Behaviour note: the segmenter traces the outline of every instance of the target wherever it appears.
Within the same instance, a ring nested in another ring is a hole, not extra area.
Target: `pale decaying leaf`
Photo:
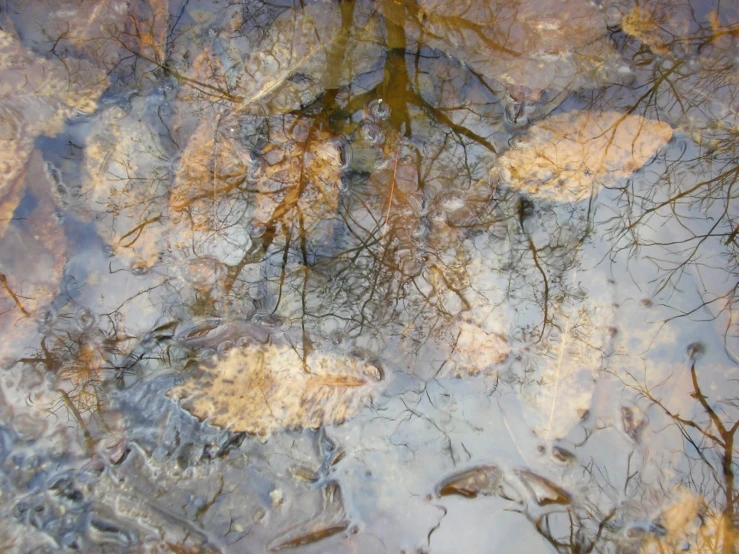
[[[244,258],[252,244],[247,227],[250,205],[245,200],[245,189],[253,184],[252,177],[258,176],[261,170],[258,157],[247,147],[239,136],[241,129],[238,119],[231,114],[209,113],[201,121],[189,139],[174,169],[174,179],[170,188],[169,207],[172,218],[167,241],[178,251],[183,251],[200,256],[210,256],[226,264],[235,264]]]
[[[621,30],[628,35],[635,38],[655,54],[669,57],[675,55],[681,56],[688,53],[692,42],[698,38],[697,34],[701,33],[703,29],[695,29],[696,19],[694,8],[690,0],[677,0],[667,3],[656,0],[647,0],[643,2],[635,2],[631,0],[609,0],[606,5],[610,7],[609,13],[613,15],[611,23],[618,21]]]
[[[10,222],[4,236],[0,238],[0,331],[5,339],[0,346],[0,363],[18,354],[28,340],[36,337],[39,311],[57,296],[67,257],[67,243],[52,197],[52,185],[42,155],[35,150],[30,156],[26,171],[20,180],[23,185],[27,183],[36,200],[34,208],[22,218],[17,218]]]
[[[505,361],[510,351],[508,343],[504,337],[496,333],[487,331],[480,326],[470,321],[461,320],[453,323],[446,331],[451,337],[452,350],[444,365],[436,376],[437,378],[452,377],[474,376],[480,374],[490,374],[497,365]]]
[[[629,76],[609,38],[602,11],[592,3],[585,0],[467,0],[463,2],[449,2],[445,0],[420,0],[412,3],[386,2],[383,8],[385,16],[404,25],[411,18],[415,18],[417,27],[422,30],[417,37],[418,41],[457,58],[477,76],[491,81],[506,92],[502,100],[509,118],[519,125],[546,115],[559,105],[572,90],[597,88],[607,82],[618,82]],[[405,26],[410,34],[416,26]]]
[[[583,291],[570,295],[563,295],[553,309],[551,325],[546,326],[543,338],[527,348],[529,352],[523,356],[529,378],[531,384],[522,389],[521,397],[527,408],[525,418],[536,435],[546,440],[564,438],[590,408],[597,380],[603,365],[604,352],[609,345],[614,308],[607,298],[597,299],[599,290],[592,293],[592,297]]]
[[[340,487],[337,482],[330,482],[322,489],[322,505],[320,511],[308,520],[299,523],[293,527],[284,531],[272,540],[268,546],[268,550],[272,552],[297,548],[302,546],[311,545],[345,531],[350,524],[344,505]]]
[[[527,135],[499,158],[499,168],[494,169],[508,185],[524,193],[556,202],[578,202],[598,193],[601,188],[611,186],[640,168],[665,146],[672,137],[672,129],[668,124],[639,116],[612,112],[579,111],[551,116],[531,127]]]
[[[168,18],[169,4],[168,0],[140,0],[133,5],[129,14],[129,22],[128,34],[135,38],[132,49],[145,59],[148,59],[162,65],[165,61],[168,36]]]
[[[203,118],[185,147],[175,168],[174,182],[171,189],[170,206],[174,211],[180,211],[201,200],[210,201],[229,192],[235,188],[245,183],[247,176],[257,170],[256,161],[252,159],[249,149],[241,143],[239,136],[240,129],[238,119],[231,114],[222,115],[218,114]]]
[[[500,468],[494,465],[484,465],[475,467],[459,472],[447,477],[438,484],[436,488],[437,493],[440,497],[452,495],[459,495],[468,498],[474,498],[479,495],[488,496],[495,495],[500,487],[503,477],[503,473]]]
[[[12,19],[21,31],[24,44],[39,52],[54,52],[61,59],[81,58],[92,62],[98,67],[107,71],[114,71],[117,77],[129,70],[128,64],[135,64],[137,77],[145,77],[152,69],[152,65],[145,60],[151,60],[159,64],[163,64],[168,30],[168,0],[98,0],[94,2],[81,2],[77,0],[22,0],[14,5]]]
[[[94,214],[96,227],[99,233],[109,244],[120,258],[129,262],[135,259],[150,267],[156,261],[160,248],[160,241],[164,228],[163,216],[168,208],[169,159],[161,143],[158,130],[154,124],[147,121],[147,105],[145,99],[136,99],[128,113],[120,107],[110,107],[100,114],[90,132],[85,150],[82,174],[82,194],[86,203],[85,212]]]
[[[183,401],[183,406],[199,418],[207,419],[211,424],[265,437],[281,429],[317,428],[325,424],[338,424],[351,417],[364,407],[379,390],[383,382],[382,372],[375,366],[355,358],[315,352],[303,358],[292,347],[270,345],[262,347],[250,346],[233,350],[212,369],[202,368],[203,375],[174,388],[169,395]]]
[[[175,169],[175,179],[171,190],[170,205],[175,220],[183,219],[176,232],[191,243],[200,244],[218,237],[230,245],[231,254],[236,253],[234,263],[241,259],[251,244],[247,229],[248,225],[279,230],[278,237],[289,235],[315,241],[326,238],[333,228],[332,223],[339,205],[341,178],[341,155],[338,144],[325,132],[313,128],[309,122],[298,122],[291,130],[291,138],[275,137],[262,152],[256,152],[243,139],[238,115],[231,112],[201,122],[190,139]],[[209,250],[208,254],[227,261],[221,253]],[[177,212],[187,212],[187,217],[178,217]]]
[[[635,519],[627,524],[623,530],[627,542],[639,547],[640,552],[649,553],[687,551],[705,551],[701,548],[705,543],[706,538],[711,537],[714,541],[717,537],[714,533],[720,534],[721,521],[710,518],[704,498],[685,488],[680,487],[672,491],[659,512],[646,518]],[[734,537],[729,536],[723,539],[733,541]],[[710,551],[717,551],[714,547]]]
[[[242,74],[235,86],[245,105],[259,102],[270,98],[273,110],[288,111],[299,106],[301,101],[307,100],[297,82],[293,82],[293,86],[286,86],[290,77],[296,74],[308,75],[308,80],[322,80],[324,72],[328,70],[326,61],[327,51],[336,39],[340,28],[340,12],[334,4],[321,3],[308,6],[301,10],[286,10],[277,18],[263,38],[244,61]]]
[[[185,59],[175,60],[191,90],[184,93],[185,97],[221,97],[233,102],[237,110],[250,113],[257,104],[268,107],[270,113],[285,113],[309,104],[327,89],[337,88],[374,69],[381,63],[383,55],[381,26],[369,15],[355,13],[355,25],[348,28],[342,26],[342,14],[335,3],[320,2],[299,8],[282,10],[266,29],[250,29],[248,24],[241,28],[234,20],[242,21],[241,14],[235,14],[218,25],[210,18],[196,10],[190,10],[190,14],[197,22],[195,35],[202,33],[202,28],[208,21],[212,29],[218,28],[216,41],[195,39],[192,49],[201,52],[191,64]]]
[[[627,34],[634,37],[649,47],[656,54],[664,55],[669,53],[664,39],[661,35],[661,28],[659,22],[652,18],[650,13],[643,7],[636,5],[629,12],[625,14],[621,20],[621,29]]]
[[[61,131],[66,120],[76,113],[91,113],[96,109],[98,99],[108,83],[107,76],[85,61],[70,59],[63,62],[40,57],[21,45],[20,41],[10,33],[0,30],[0,237],[4,234],[14,210],[22,196],[22,186],[24,170],[33,149],[34,139],[40,135],[54,136]]]

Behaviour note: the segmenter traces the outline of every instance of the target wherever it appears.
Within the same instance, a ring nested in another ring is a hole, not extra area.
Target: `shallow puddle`
[[[229,552],[445,553],[460,552],[736,552],[735,436],[739,425],[739,330],[736,313],[739,276],[739,7],[715,0],[519,0],[190,1],[186,0],[8,0],[0,12],[0,550],[21,553],[81,552],[142,553]]]

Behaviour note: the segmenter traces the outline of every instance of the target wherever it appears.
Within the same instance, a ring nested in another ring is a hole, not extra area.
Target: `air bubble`
[[[56,319],[56,312],[51,308],[41,311],[38,316],[37,319],[38,328],[40,333],[44,334],[49,331]]]
[[[138,276],[142,276],[147,274],[150,272],[150,268],[144,260],[140,258],[135,258],[131,263],[131,271],[134,275]]]
[[[385,136],[383,132],[377,124],[372,122],[364,121],[360,126],[360,137],[374,145],[379,145],[383,144],[385,140]]]
[[[215,357],[217,353],[216,349],[208,348],[203,348],[198,354],[198,358],[203,364],[207,366],[211,366],[214,362]]]
[[[391,112],[390,106],[385,102],[381,99],[375,99],[368,104],[368,110],[371,116],[372,117],[377,120],[386,120],[390,118]]]
[[[252,221],[248,226],[248,232],[251,237],[258,238],[262,237],[266,231],[266,226],[262,223]]]
[[[25,502],[18,502],[14,507],[13,511],[16,518],[23,520],[27,517],[27,515],[30,511],[31,508],[29,504]]]
[[[217,282],[221,279],[224,273],[224,269],[221,263],[217,259],[207,257],[187,261],[182,270],[182,276],[186,282],[195,288],[202,291],[208,290],[214,287]]]
[[[84,331],[88,330],[94,326],[96,319],[94,314],[89,310],[84,308],[80,310],[75,314],[74,319],[75,323],[79,330]]]

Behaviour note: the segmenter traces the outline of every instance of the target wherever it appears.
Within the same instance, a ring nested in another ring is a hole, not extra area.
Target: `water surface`
[[[739,350],[736,304],[739,215],[739,8],[714,0],[647,1],[521,0],[244,1],[100,0],[95,2],[7,0],[0,13],[0,547],[6,552],[434,552],[735,552]]]

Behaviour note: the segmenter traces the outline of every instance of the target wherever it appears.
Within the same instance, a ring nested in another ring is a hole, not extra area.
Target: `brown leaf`
[[[244,78],[238,85],[240,93],[244,98],[244,105],[260,102],[271,97],[286,84],[289,77],[298,73],[321,79],[327,70],[326,56],[328,47],[336,40],[340,27],[340,12],[334,4],[312,4],[301,10],[285,10],[272,25],[263,39],[244,62]],[[293,98],[293,91],[285,90],[282,98],[275,100],[276,107],[287,111],[299,106],[299,98]]]
[[[208,419],[210,423],[236,431],[247,432],[265,437],[280,429],[317,428],[325,424],[338,424],[353,416],[377,393],[382,382],[380,371],[374,366],[354,358],[347,358],[332,354],[312,353],[304,359],[290,346],[269,345],[262,347],[251,346],[233,350],[212,369],[202,368],[202,376],[174,388],[170,393],[172,397],[182,399],[184,407],[200,418]]]
[[[76,0],[40,0],[31,2],[23,2],[23,7],[13,14],[13,20],[17,23],[24,44],[39,52],[53,52],[64,59],[81,58],[91,61],[99,67],[112,70],[124,55],[130,55],[121,45],[120,39],[124,37],[124,29],[129,16],[128,2],[123,3],[118,0],[98,0],[94,2],[80,2]]]
[[[474,498],[479,495],[488,496],[496,494],[503,478],[501,471],[498,467],[491,465],[485,465],[472,468],[450,476],[442,481],[437,487],[438,496],[459,495],[469,498]]]
[[[239,123],[237,118],[230,114],[224,115],[218,114],[211,117],[204,117],[196,129],[182,153],[175,171],[174,183],[171,191],[170,206],[174,211],[180,211],[201,200],[211,201],[229,192],[244,183],[249,172],[253,170],[253,163],[249,150],[241,144],[238,135]]]
[[[605,80],[612,81],[619,79],[619,56],[609,41],[602,12],[587,0],[523,0],[512,2],[505,0],[469,0],[462,2],[449,2],[445,0],[420,0],[416,3],[395,0],[384,3],[385,16],[396,19],[410,34],[417,28],[423,30],[414,38],[459,60],[475,74],[491,80],[510,95],[502,98],[507,110],[515,113],[514,102],[525,108],[526,113],[513,116],[513,123],[522,124],[532,115],[539,117],[547,114],[563,101],[570,90],[599,87]]]
[[[556,202],[578,202],[598,193],[601,187],[608,187],[639,169],[667,144],[672,136],[672,128],[665,123],[647,119],[641,116],[610,112],[582,111],[551,116],[533,126],[525,137],[499,158],[499,169],[504,182],[522,192]]]
[[[662,30],[659,22],[654,19],[647,9],[641,6],[634,6],[621,20],[621,28],[625,33],[634,37],[647,46],[656,54],[665,55],[670,53],[666,46],[666,42],[662,36]]]
[[[568,505],[571,501],[571,497],[569,493],[548,479],[530,471],[526,470],[515,470],[516,474],[531,497],[538,505],[545,506],[555,504]]]
[[[297,135],[308,134],[304,139],[292,144],[292,151],[274,149],[264,156],[266,160],[265,175],[257,181],[258,194],[255,199],[254,223],[270,227],[281,226],[294,236],[308,237],[314,240],[319,238],[319,233],[334,217],[339,204],[341,177],[341,154],[338,146],[327,133],[310,128],[299,128],[292,131]]]
[[[268,547],[270,551],[277,551],[296,548],[312,544],[345,531],[349,526],[350,522],[347,518],[339,485],[333,481],[322,489],[323,499],[321,511],[315,516],[284,532],[270,542]]]

